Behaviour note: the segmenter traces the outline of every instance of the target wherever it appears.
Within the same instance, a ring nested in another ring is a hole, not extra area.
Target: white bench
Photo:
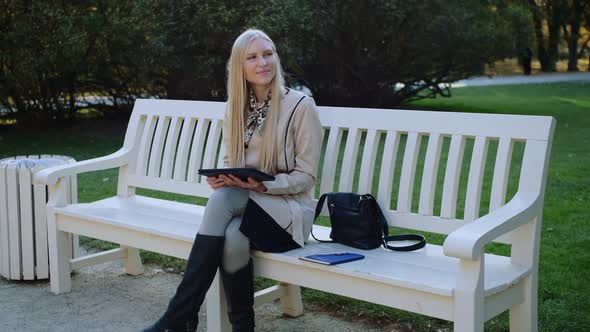
[[[256,303],[280,299],[284,312],[292,316],[300,315],[303,309],[299,285],[455,322],[454,331],[483,331],[483,322],[509,309],[511,331],[535,331],[537,327],[537,287],[541,221],[547,169],[555,120],[549,117],[324,107],[318,107],[325,136],[324,159],[318,182],[320,192],[340,191],[375,192],[391,226],[448,235],[443,246],[430,244],[416,252],[394,252],[379,248],[368,252],[338,245],[310,242],[303,248],[280,254],[254,252],[255,274],[279,281],[278,285],[256,293]],[[127,130],[123,147],[112,155],[45,170],[37,174],[36,181],[50,185],[48,220],[51,271],[51,291],[58,293],[70,291],[70,273],[73,269],[123,257],[127,274],[138,274],[143,271],[137,248],[187,259],[204,207],[135,195],[136,187],[203,197],[208,197],[212,191],[195,173],[198,168],[221,166],[221,133],[224,104],[217,102],[154,100],[137,100]],[[117,196],[85,204],[66,204],[64,180],[69,175],[119,167]],[[68,233],[78,234],[121,244],[121,248],[69,260]],[[217,277],[207,297],[208,331],[228,330],[222,285]],[[301,261],[297,256],[336,250],[360,251],[366,259],[332,267]],[[513,144],[525,144],[517,192],[509,202],[505,203]],[[469,164],[463,217],[457,218],[457,206],[464,202],[458,195],[465,145],[473,147]],[[493,168],[489,213],[479,216],[485,164]],[[484,254],[484,246],[492,241],[511,244],[511,256]],[[494,162],[486,161],[488,146],[498,144]],[[317,236],[328,238],[328,227],[314,226]],[[440,213],[434,208],[437,186],[441,195]],[[338,159],[343,134],[347,132],[342,161]],[[437,185],[438,168],[444,169],[443,185]],[[420,189],[419,199],[413,199],[414,181]],[[401,165],[401,171],[395,172],[396,158]],[[393,181],[394,174],[399,174],[399,185]],[[446,163],[439,162],[442,155],[447,155]],[[358,188],[352,188],[356,173]],[[383,153],[378,153],[379,145],[384,145]],[[390,208],[392,196],[397,205]]]

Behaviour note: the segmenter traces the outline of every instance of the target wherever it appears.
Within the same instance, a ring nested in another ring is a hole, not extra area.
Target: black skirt
[[[243,215],[240,227],[240,231],[249,238],[252,249],[261,250],[259,251],[277,253],[283,252],[302,247],[293,240],[291,235],[284,229],[262,208],[253,200],[249,199]]]

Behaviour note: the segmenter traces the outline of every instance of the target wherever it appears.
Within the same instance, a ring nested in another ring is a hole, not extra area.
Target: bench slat
[[[215,168],[216,162],[215,158],[217,154],[218,149],[220,142],[220,137],[222,129],[222,120],[212,120],[207,137],[207,143],[205,148],[205,152],[203,158],[203,168]],[[189,168],[189,172],[193,173],[197,173],[197,169]],[[203,177],[200,182],[204,182]]]
[[[25,167],[20,167],[18,174],[19,189],[18,193],[20,206],[20,214],[21,234],[22,270],[23,280],[34,280],[35,278],[34,240],[33,223],[33,216],[32,212],[33,208],[31,198],[33,194],[32,189],[31,172],[29,168]]]
[[[48,247],[46,215],[46,186],[41,184],[34,184],[33,189],[34,212],[35,224],[36,273],[39,279],[45,279],[49,277]]]
[[[361,130],[357,128],[349,128],[345,148],[340,177],[339,186],[339,192],[351,192],[352,190],[357,158],[360,143],[361,135]]]
[[[380,173],[377,200],[382,208],[382,209],[389,210],[391,205],[392,183],[396,162],[400,138],[400,134],[395,131],[388,131],[386,137]]]
[[[165,179],[171,179],[174,165],[175,157],[176,150],[178,145],[178,139],[180,134],[180,130],[182,123],[182,119],[178,117],[174,117],[171,121],[166,139],[166,142],[162,159],[162,166],[161,177]]]
[[[135,173],[141,175],[147,175],[147,167],[152,141],[153,135],[156,125],[158,121],[158,116],[153,115],[148,117],[144,128],[141,136],[141,140],[139,146],[139,150],[137,160],[136,169]]]
[[[428,142],[422,179],[420,192],[419,209],[418,208],[419,214],[427,216],[433,216],[434,199],[441,151],[443,141],[442,136],[438,133],[433,133],[428,137]]]
[[[360,193],[370,193],[372,189],[372,186],[374,170],[377,164],[376,161],[377,151],[379,146],[380,136],[381,132],[371,129],[367,131],[361,164],[358,191]]]
[[[186,167],[190,150],[190,145],[192,136],[197,122],[197,118],[184,118],[184,120],[180,135],[178,148],[176,156],[173,179],[176,180],[181,180],[181,181],[186,179]]]
[[[156,127],[150,154],[148,170],[148,176],[155,177],[159,177],[160,173],[163,149],[164,147],[166,134],[168,130],[170,122],[171,117],[160,117]]]
[[[441,208],[441,217],[451,219],[455,218],[457,201],[458,187],[465,143],[465,137],[461,135],[453,135],[451,139],[446,168],[443,189]]]
[[[421,136],[415,132],[409,132],[407,138],[404,154],[400,180],[400,185],[398,194],[397,207],[397,212],[410,212],[411,210],[412,198],[417,159],[420,147]]]
[[[10,278],[9,263],[10,258],[9,253],[9,236],[8,231],[9,227],[8,222],[8,200],[6,188],[7,188],[7,171],[6,167],[1,167],[0,170],[0,274],[7,279]]]
[[[334,182],[335,174],[339,151],[341,141],[343,132],[341,128],[335,127],[331,127],[328,138],[327,147],[324,156],[320,188],[320,193],[326,193],[334,191]]]
[[[464,219],[466,221],[473,221],[479,217],[480,199],[486,161],[488,146],[488,142],[486,138],[479,135],[475,140],[472,155],[467,186]]]
[[[199,119],[196,128],[193,138],[189,161],[187,179],[188,182],[196,182],[198,174],[195,172],[191,172],[191,170],[199,169],[201,164],[203,151],[205,144],[205,139],[208,127],[211,121],[207,119]]]
[[[501,206],[505,203],[505,199],[512,155],[513,145],[513,141],[509,138],[504,137],[499,140],[496,157],[492,182],[492,186],[490,200],[489,212],[493,211]]]

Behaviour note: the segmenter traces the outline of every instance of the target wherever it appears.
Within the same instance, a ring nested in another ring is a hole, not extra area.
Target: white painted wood
[[[441,207],[441,218],[455,218],[457,201],[458,187],[465,142],[465,138],[460,135],[453,135],[451,139],[446,168],[443,189]]]
[[[418,213],[422,215],[429,216],[433,216],[434,198],[436,190],[436,185],[442,146],[443,140],[442,136],[438,133],[432,133],[429,137],[425,159],[421,185],[419,205]]]
[[[367,131],[361,164],[359,180],[358,191],[360,193],[371,193],[372,187],[373,178],[374,170],[376,166],[376,160],[378,148],[379,147],[380,135],[381,133],[376,130],[372,129]]]
[[[386,137],[379,179],[377,200],[382,209],[389,209],[391,204],[392,186],[393,186],[392,181],[395,168],[400,138],[400,134],[395,131],[387,131]]]
[[[36,274],[39,279],[45,279],[49,277],[49,264],[47,234],[46,209],[46,186],[37,184],[35,184],[33,188],[33,201],[34,209],[35,231],[35,239],[36,247],[35,245],[36,265]]]
[[[303,314],[303,304],[301,294],[301,289],[299,286],[286,283],[282,283],[279,285],[284,295],[280,299],[281,309],[284,314],[291,317],[297,317]]]
[[[20,204],[18,195],[8,195],[8,228],[10,252],[10,279],[22,279],[21,250],[21,233],[19,209]],[[18,167],[15,165],[8,165],[6,169],[7,171],[7,192],[18,193]]]
[[[166,139],[166,143],[162,159],[162,166],[161,177],[165,179],[169,179],[172,177],[172,173],[174,165],[176,151],[178,144],[178,140],[182,123],[182,119],[178,117],[174,117],[171,121]]]
[[[5,165],[0,168],[0,274],[6,279],[10,278],[10,259],[9,236],[8,213],[7,181],[6,175],[7,171]]]
[[[536,117],[370,109],[358,118],[359,109],[320,107],[320,119],[324,127],[330,127],[320,185],[321,192],[332,191],[343,130],[350,130],[344,157],[343,174],[354,174],[360,131],[367,131],[361,164],[359,190],[370,191],[374,161],[381,132],[387,132],[379,177],[378,197],[389,225],[449,235],[443,246],[429,245],[420,250],[406,253],[388,251],[382,248],[361,252],[367,259],[332,267],[301,261],[297,257],[314,253],[352,250],[340,244],[308,242],[305,247],[284,253],[265,253],[253,250],[255,274],[279,281],[280,285],[258,292],[256,303],[281,297],[285,313],[295,315],[302,313],[299,285],[434,317],[454,321],[456,331],[482,330],[484,321],[510,308],[512,330],[534,330],[536,326],[536,295],[542,200],[554,120],[547,117]],[[100,260],[119,258],[125,247],[127,255],[138,248],[187,259],[205,207],[135,195],[124,188],[141,187],[209,198],[212,191],[208,186],[197,182],[196,169],[220,165],[218,154],[224,103],[153,100],[140,100],[136,102],[122,149],[113,155],[50,170],[35,179],[42,183],[53,184],[48,207],[52,292],[66,292],[70,289],[69,268],[79,266],[82,259],[69,260],[69,233],[115,242],[123,246],[117,255],[104,255]],[[485,216],[477,218],[477,199],[467,198],[465,221],[455,219],[456,195],[465,138],[476,138],[467,190],[480,195],[481,172],[485,163],[485,137],[501,137],[500,142],[527,139],[518,191],[513,199]],[[85,204],[67,204],[67,193],[59,186],[67,181],[62,177],[107,167],[121,167],[119,182],[123,195]],[[163,147],[162,176],[148,176],[140,165],[148,160],[141,154],[149,153],[155,129],[154,118],[183,118],[182,129],[172,121],[166,142],[175,144]],[[223,288],[218,277],[208,293],[208,330],[229,330]],[[393,211],[390,207],[392,184],[400,133],[410,133],[402,171],[402,185],[408,197],[397,198],[404,211]],[[440,217],[431,216],[442,141],[444,136],[452,136],[443,190],[443,208]],[[420,136],[429,136],[418,214],[411,212],[411,191]],[[512,257],[483,254],[484,245],[507,235],[513,240]],[[331,229],[314,225],[318,237],[325,238]],[[341,188],[351,188],[352,176],[341,183]],[[84,264],[97,263],[98,258]]]
[[[400,185],[398,193],[397,210],[399,212],[410,212],[411,208],[413,191],[416,168],[416,164],[420,147],[421,136],[415,132],[408,132],[407,138],[400,180]]]
[[[511,138],[503,137],[499,141],[497,151],[492,183],[489,212],[493,211],[505,203],[505,198],[506,194],[513,147],[513,142]]]
[[[467,186],[464,219],[466,221],[471,221],[477,219],[479,216],[481,193],[488,146],[488,140],[484,137],[478,136],[474,143],[470,166]]]
[[[188,182],[196,182],[198,176],[197,172],[192,171],[197,170],[201,167],[202,156],[205,144],[205,140],[210,121],[205,119],[200,119],[197,124],[193,139],[192,144],[189,161],[187,179]]]
[[[170,124],[170,117],[160,117],[155,130],[154,136],[150,153],[148,169],[148,176],[153,177],[159,177],[161,169],[163,148],[165,144],[167,132]]]
[[[182,181],[186,180],[186,167],[187,167],[190,145],[192,141],[192,135],[194,131],[197,122],[197,118],[185,118],[183,124],[179,141],[178,150],[176,156],[175,166],[174,171],[174,180],[178,180]]]
[[[152,143],[155,128],[158,121],[159,116],[149,116],[145,125],[142,135],[140,143],[138,148],[139,150],[137,159],[136,164],[136,170],[134,174],[147,175],[148,164]]]
[[[361,135],[361,130],[357,128],[349,128],[344,153],[342,164],[340,177],[339,182],[339,192],[351,192],[352,190],[353,183],[356,166],[358,151],[360,143]]]
[[[124,268],[126,273],[130,275],[138,275],[143,274],[144,270],[142,262],[140,257],[140,253],[139,249],[131,247],[125,246],[121,246],[122,249],[125,249],[126,255],[124,262]]]
[[[122,259],[127,257],[127,248],[116,248],[113,249],[76,258],[70,260],[70,265],[72,270],[78,270],[87,267],[107,262],[118,259]]]
[[[19,190],[15,193],[19,195],[20,199],[19,198],[20,208],[19,206],[21,233],[22,275],[24,280],[35,280],[35,251],[33,219],[33,208],[32,199],[33,195],[32,190],[32,181],[30,168],[21,165],[18,170],[18,174]]]
[[[225,146],[226,145],[222,144],[223,140],[223,129],[222,131],[220,140],[220,144],[219,152],[217,160],[217,164],[216,167],[218,168],[222,168],[224,167],[224,163],[223,158],[225,154]]]
[[[227,304],[223,284],[221,280],[220,274],[218,271],[207,293],[207,298],[206,302],[207,308],[207,332],[227,332],[231,331],[231,325],[229,322],[227,314]]]
[[[69,195],[69,199],[68,203],[73,204],[78,203],[77,177],[77,175],[73,175],[69,177],[70,187]],[[80,253],[79,238],[77,234],[72,234],[72,257],[79,257]],[[69,163],[73,163],[76,161],[70,157]]]
[[[215,168],[215,159],[220,141],[221,134],[223,125],[221,120],[211,121],[211,124],[209,128],[209,132],[207,136],[207,141],[203,158],[203,168]],[[197,174],[198,169],[193,169],[189,168],[189,172]],[[201,179],[203,183],[207,183],[203,179]]]
[[[286,288],[279,285],[275,285],[259,291],[255,292],[254,297],[255,303],[254,301],[254,306],[275,301],[286,295]]]
[[[342,129],[335,127],[331,127],[329,132],[327,145],[324,157],[320,188],[320,194],[326,193],[334,191],[334,185],[335,175],[338,158],[339,151],[343,133]]]

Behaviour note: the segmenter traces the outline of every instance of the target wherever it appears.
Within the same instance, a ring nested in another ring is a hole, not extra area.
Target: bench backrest
[[[491,211],[505,204],[510,178],[518,183],[514,190],[543,193],[555,119],[545,116],[530,116],[330,107],[319,107],[321,123],[324,129],[324,141],[316,194],[333,191],[371,192],[375,194],[392,226],[445,234],[480,216],[480,205],[484,195]],[[135,187],[207,197],[212,191],[197,175],[197,169],[220,167],[223,153],[221,141],[222,123],[225,104],[220,102],[157,100],[137,100],[129,124],[124,146],[134,149],[134,157],[129,166],[121,169],[118,195],[132,194]]]

